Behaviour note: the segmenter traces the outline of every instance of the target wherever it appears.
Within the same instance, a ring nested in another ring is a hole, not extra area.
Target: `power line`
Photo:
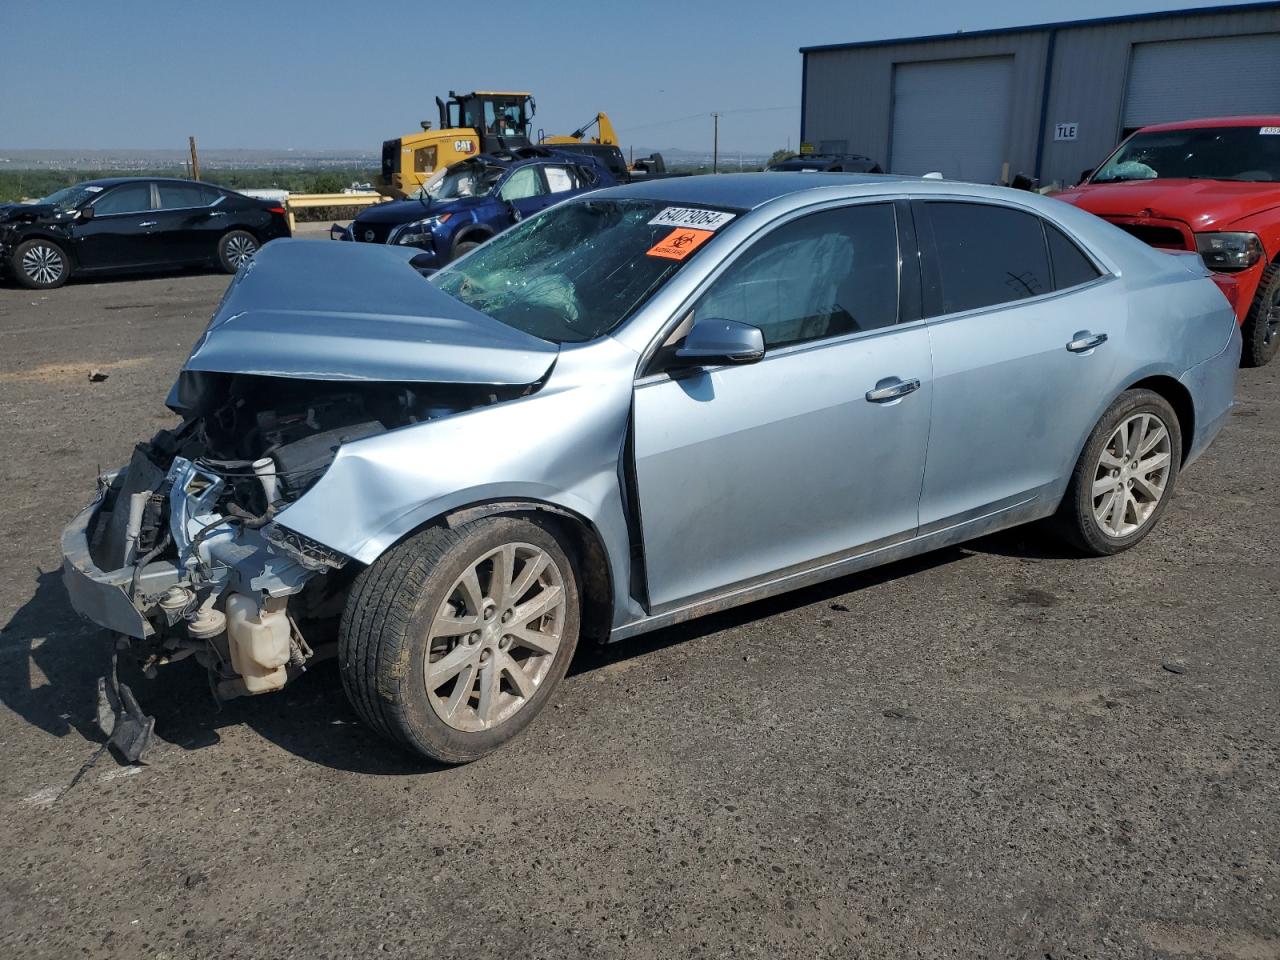
[[[704,120],[708,114],[704,111],[682,117],[642,124],[627,126],[618,128],[619,132],[630,132],[697,120]],[[741,108],[717,111],[720,115],[799,110],[799,105],[777,106],[749,108]]]

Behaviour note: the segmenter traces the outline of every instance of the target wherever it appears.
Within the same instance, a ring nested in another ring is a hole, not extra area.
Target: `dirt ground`
[[[1251,960],[1280,956],[1280,579],[1276,537],[1280,524],[1280,365],[1241,373],[1237,413],[1212,450],[1186,473],[1160,529],[1135,551],[1109,560],[1076,560],[1035,530],[1015,531],[578,657],[555,703],[519,741],[466,768],[434,769],[380,740],[357,723],[330,662],[282,693],[215,706],[200,668],[188,660],[137,691],[161,738],[147,766],[122,766],[108,755],[63,793],[100,741],[92,725],[94,686],[109,656],[101,636],[70,612],[60,580],[59,529],[92,496],[96,471],[125,462],[133,443],[174,419],[161,405],[171,380],[227,283],[223,275],[188,275],[86,284],[42,294],[0,286],[0,814],[0,957],[488,957],[1215,957]]]

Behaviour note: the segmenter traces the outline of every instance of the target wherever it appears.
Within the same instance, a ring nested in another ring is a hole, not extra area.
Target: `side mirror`
[[[1076,184],[1083,184],[1096,170],[1096,168],[1087,168],[1081,172],[1080,176]]]
[[[86,221],[93,219],[95,214],[94,208],[91,206],[86,206],[79,209],[79,220]]]
[[[763,359],[765,352],[764,335],[759,328],[733,320],[714,318],[708,318],[695,323],[681,347],[676,351],[674,367],[687,367],[753,363]]]

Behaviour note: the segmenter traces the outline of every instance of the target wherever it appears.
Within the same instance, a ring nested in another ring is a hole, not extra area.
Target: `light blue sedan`
[[[336,649],[346,689],[362,718],[389,737],[443,762],[468,762],[518,734],[547,703],[582,637],[613,642],[732,606],[1046,517],[1085,555],[1117,554],[1148,535],[1169,503],[1179,472],[1201,454],[1229,416],[1242,341],[1230,306],[1197,256],[1161,253],[1081,210],[1033,194],[950,182],[874,176],[764,174],[663,180],[595,192],[531,218],[427,279],[394,247],[281,241],[269,245],[239,274],[179,377],[168,402],[185,423],[147,443],[63,535],[67,584],[76,607],[160,662],[195,654],[221,697],[275,691],[294,678],[313,654]],[[113,677],[105,685],[122,744],[144,744],[147,718]]]

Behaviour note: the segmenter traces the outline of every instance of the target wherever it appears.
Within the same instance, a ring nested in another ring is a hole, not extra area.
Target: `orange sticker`
[[[677,228],[646,252],[650,256],[674,260],[683,260],[702,244],[715,235],[713,231],[684,228]]]

